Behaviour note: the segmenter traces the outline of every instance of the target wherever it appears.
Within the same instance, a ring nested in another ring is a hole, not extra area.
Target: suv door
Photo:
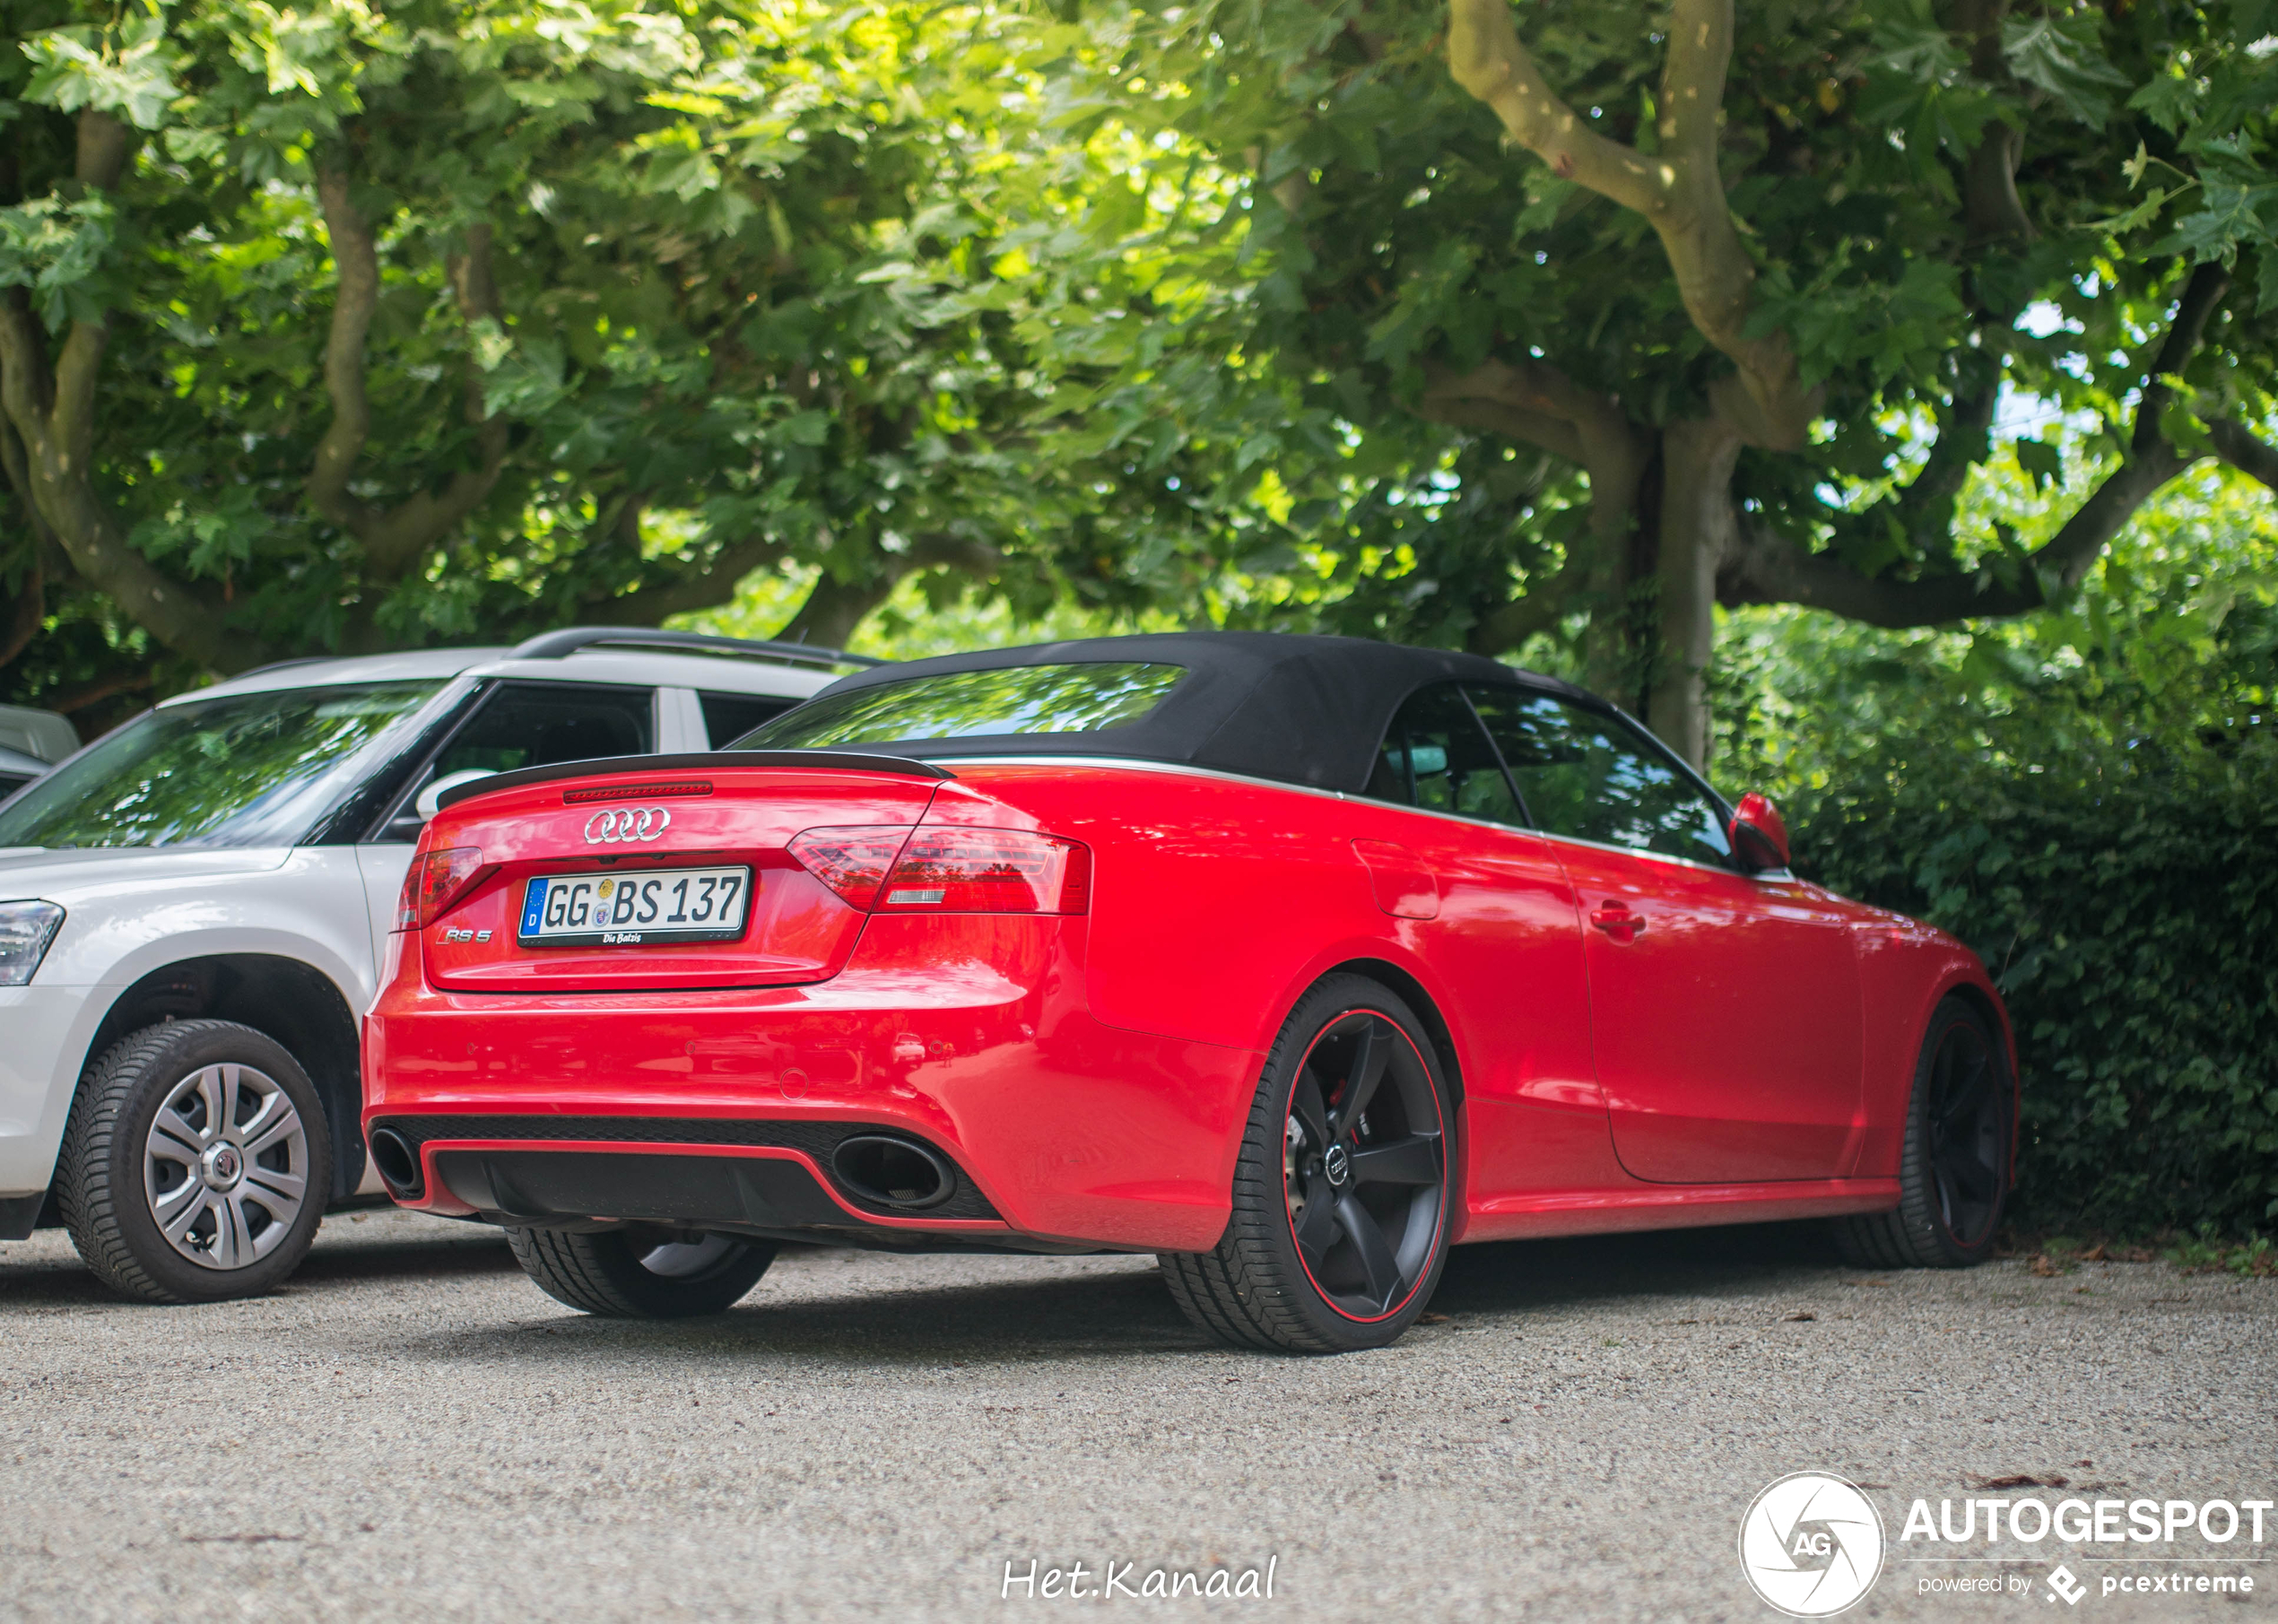
[[[502,771],[596,757],[651,753],[657,737],[656,690],[645,686],[509,681],[493,686],[408,781],[376,832],[358,847],[358,864],[364,881],[377,960],[381,959],[410,857],[424,820],[415,807],[420,790],[453,774]]]
[[[1841,1177],[1854,1158],[1862,1100],[1863,1001],[1855,947],[1843,916],[1819,891],[1782,871],[1746,876],[1733,863],[1723,806],[1658,744],[1615,716],[1525,690],[1474,687],[1472,694],[1536,827],[1551,836],[1582,904],[1597,1079],[1604,1090],[1617,1154],[1634,1177],[1670,1183],[1743,1183]]]

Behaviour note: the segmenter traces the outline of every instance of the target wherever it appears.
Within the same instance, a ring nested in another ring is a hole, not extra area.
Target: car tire
[[[1925,1037],[1909,1096],[1900,1170],[1901,1203],[1894,1211],[1831,1220],[1835,1239],[1848,1263],[1865,1268],[1969,1267],[1992,1253],[2005,1210],[2015,1134],[2016,1093],[2005,1046],[1987,1016],[1968,1000],[1950,996],[1936,1007]]]
[[[589,1232],[510,1227],[505,1231],[515,1256],[530,1278],[549,1295],[568,1307],[604,1317],[651,1319],[691,1317],[723,1312],[748,1293],[769,1267],[778,1249],[773,1242],[719,1234],[705,1234],[690,1242],[671,1231],[637,1227]]]
[[[1340,973],[1316,985],[1292,1011],[1268,1053],[1237,1160],[1229,1224],[1217,1247],[1204,1254],[1161,1254],[1160,1266],[1173,1298],[1195,1323],[1230,1345],[1299,1353],[1333,1353],[1386,1346],[1423,1313],[1444,1268],[1453,1201],[1452,1111],[1437,1054],[1413,1011],[1400,997],[1372,979]]]
[[[106,1283],[127,1297],[160,1303],[216,1301],[265,1293],[291,1273],[306,1256],[333,1193],[332,1135],[319,1097],[303,1068],[279,1043],[250,1027],[222,1020],[184,1019],[145,1027],[114,1043],[86,1072],[74,1098],[54,1182],[60,1215],[82,1259]]]

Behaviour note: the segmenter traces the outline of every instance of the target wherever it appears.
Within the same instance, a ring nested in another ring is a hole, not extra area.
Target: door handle
[[[1627,944],[1646,929],[1647,920],[1619,901],[1609,900],[1588,915],[1590,923],[1618,943]]]

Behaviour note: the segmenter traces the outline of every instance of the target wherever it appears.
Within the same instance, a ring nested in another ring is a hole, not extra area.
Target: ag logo
[[[1841,1612],[1864,1596],[1880,1576],[1885,1541],[1876,1508],[1856,1486],[1839,1477],[1816,1472],[1798,1472],[1778,1480],[1758,1495],[1743,1519],[1739,1545],[1742,1568],[1755,1593],[1771,1607],[1795,1618],[1821,1618]]]

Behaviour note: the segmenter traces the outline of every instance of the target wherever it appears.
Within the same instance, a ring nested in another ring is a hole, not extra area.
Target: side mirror
[[[443,776],[432,781],[420,791],[414,801],[413,811],[422,823],[435,816],[439,809],[439,797],[445,793],[460,785],[495,775],[493,771],[486,769],[467,769]]]
[[[1743,869],[1750,873],[1787,868],[1791,860],[1787,832],[1779,812],[1765,796],[1752,791],[1740,799],[1727,833],[1731,845]]]

